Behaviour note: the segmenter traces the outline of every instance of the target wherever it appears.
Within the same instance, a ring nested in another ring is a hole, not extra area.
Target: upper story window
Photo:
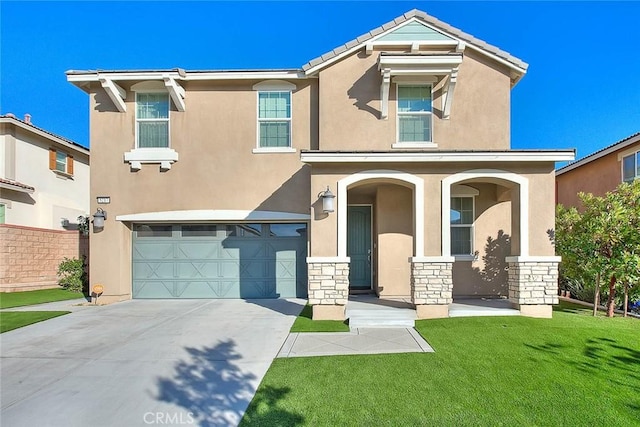
[[[291,147],[291,91],[262,91],[258,93],[258,111],[259,145],[260,148],[274,148]]]
[[[398,118],[398,143],[415,142],[432,142],[432,89],[431,85],[398,85],[398,94],[397,98],[398,108],[397,114]]]
[[[63,151],[50,148],[49,153],[49,169],[59,174],[72,176],[74,172],[73,167],[73,157]]]
[[[640,151],[629,155],[622,158],[622,180],[625,182],[630,182],[637,178],[640,178]]]
[[[136,93],[136,116],[137,132],[136,139],[137,141],[136,148],[169,148],[169,93]]]
[[[473,240],[474,206],[474,197],[464,197],[451,197],[450,221],[451,227],[451,251],[452,255],[473,255]]]

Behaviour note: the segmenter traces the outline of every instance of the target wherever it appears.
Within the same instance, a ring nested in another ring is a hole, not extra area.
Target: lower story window
[[[451,197],[450,221],[451,229],[451,251],[452,255],[469,255],[473,254],[473,232],[474,210],[474,202],[473,197]]]
[[[623,173],[622,177],[624,182],[630,182],[635,179],[640,177],[640,151],[635,153],[624,157],[622,161]]]

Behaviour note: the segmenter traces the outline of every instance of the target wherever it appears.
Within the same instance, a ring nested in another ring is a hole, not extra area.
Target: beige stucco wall
[[[380,120],[380,94],[381,74],[377,67],[379,50],[367,56],[363,50],[348,57],[319,72],[319,132],[322,150],[388,150],[397,142],[396,127],[396,84],[392,82],[389,93],[389,115],[387,119]],[[471,51],[466,51],[459,71],[450,118],[445,120],[441,118],[443,80],[434,87],[433,140],[441,150],[458,149],[508,149],[510,145],[510,78],[503,66],[486,59]]]
[[[63,218],[68,219],[71,224],[77,224],[77,216],[89,214],[89,156],[41,135],[21,128],[11,123],[2,123],[0,127],[0,171],[3,178],[17,181],[35,188],[33,193],[20,192],[4,188],[0,188],[0,202],[5,203],[5,223],[10,224],[56,230],[64,230],[61,222]],[[57,174],[49,169],[49,148],[54,148],[73,156],[74,168],[73,178]]]
[[[557,203],[567,206],[574,206],[578,208],[582,206],[578,196],[579,192],[591,193],[597,196],[603,196],[607,192],[614,190],[622,181],[622,176],[621,155],[625,155],[640,150],[640,142],[639,142],[611,153],[577,168],[556,176]]]
[[[292,146],[298,151],[293,153],[252,154],[257,144],[257,92],[251,88],[258,81],[246,81],[239,83],[202,84],[186,85],[186,112],[170,111],[170,147],[178,152],[179,158],[167,172],[161,172],[158,164],[143,165],[141,171],[133,172],[123,160],[124,153],[135,147],[135,95],[127,87],[127,111],[123,113],[117,111],[101,87],[93,87],[91,95],[91,147],[94,158],[91,173],[91,201],[97,196],[111,196],[111,204],[101,206],[109,212],[103,232],[91,234],[91,255],[102,260],[91,265],[91,281],[105,285],[104,300],[129,297],[131,290],[131,225],[114,220],[117,215],[162,211],[211,209],[280,211],[309,214],[309,167],[299,161],[299,151],[317,143],[309,106],[315,90],[315,81],[298,82],[292,97]]]

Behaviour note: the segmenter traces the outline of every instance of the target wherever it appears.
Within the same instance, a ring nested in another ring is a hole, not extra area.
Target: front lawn
[[[312,306],[306,305],[300,314],[296,319],[291,329],[291,332],[349,332],[349,327],[346,321],[326,320],[312,320]]]
[[[41,290],[18,292],[0,293],[0,309],[18,307],[44,303],[58,301],[82,298],[85,296],[81,293],[73,292],[63,289],[46,289]]]
[[[640,420],[640,321],[635,319],[591,317],[589,308],[564,304],[556,309],[553,319],[537,319],[521,317],[493,317],[459,318],[418,321],[415,327],[435,349],[436,353],[420,353],[275,359],[241,422],[245,426],[286,425],[501,426],[593,426],[598,425],[639,426]]]
[[[17,311],[15,312],[0,312],[0,333],[23,327],[32,324],[70,313],[69,311]]]

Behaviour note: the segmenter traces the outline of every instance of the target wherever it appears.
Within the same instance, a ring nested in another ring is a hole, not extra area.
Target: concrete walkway
[[[306,300],[135,300],[104,306],[79,306],[69,301],[52,303],[29,308],[41,310],[71,310],[70,314],[0,334],[0,403],[0,423],[1,427],[48,426],[78,427],[172,425],[237,425],[244,413],[263,377],[288,336],[290,328]]]
[[[279,358],[294,357],[344,355],[398,353],[421,352],[435,352],[432,348],[414,328],[358,328],[350,332],[336,333],[293,333],[289,335],[278,355]]]

